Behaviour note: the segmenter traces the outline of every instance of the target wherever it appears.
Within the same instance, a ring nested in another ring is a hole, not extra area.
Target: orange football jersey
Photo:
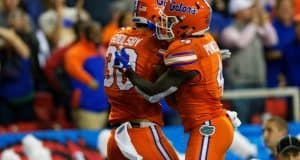
[[[161,54],[159,54],[160,44],[153,35],[153,32],[146,30],[139,30],[132,28],[128,28],[122,30],[116,34],[112,37],[107,51],[106,71],[105,86],[105,90],[108,96],[111,107],[111,111],[109,116],[109,120],[111,124],[137,119],[146,119],[161,125],[163,124],[162,117],[162,113],[160,104],[156,103],[152,104],[143,98],[140,94],[136,92],[134,87],[128,78],[119,70],[114,67],[115,52],[124,48],[126,52],[129,56],[129,60],[132,67],[138,75],[147,80],[154,81],[157,77],[153,66],[156,64],[163,63]]]
[[[200,37],[174,41],[169,47],[166,54],[164,56],[164,62],[167,67],[170,67],[176,70],[185,71],[196,71],[199,73],[196,77],[189,81],[188,81],[181,85],[176,93],[176,97],[178,110],[183,122],[184,127],[186,131],[196,126],[202,125],[206,121],[221,115],[225,114],[221,100],[223,89],[223,84],[224,82],[222,72],[222,61],[219,47],[213,38],[210,34],[206,34]]]

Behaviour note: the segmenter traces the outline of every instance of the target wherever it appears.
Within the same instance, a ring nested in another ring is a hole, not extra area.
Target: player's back
[[[157,123],[161,125],[162,123],[162,118],[161,107],[159,103],[152,104],[145,100],[140,94],[136,92],[132,84],[122,71],[115,68],[114,67],[115,52],[124,47],[126,52],[129,56],[129,60],[133,69],[135,70],[137,74],[146,79],[152,81],[156,80],[156,74],[153,67],[156,64],[162,63],[162,59],[158,53],[160,46],[159,42],[155,39],[152,32],[148,30],[129,28],[122,30],[113,36],[110,42],[107,53],[106,72],[105,86],[105,90],[108,96],[111,106],[111,110],[109,118],[110,123],[113,124],[131,120],[140,119],[146,119]]]
[[[165,64],[170,67],[176,70],[187,71],[197,71],[198,75],[196,77],[180,86],[176,94],[178,109],[184,125],[185,129],[186,130],[198,125],[203,124],[203,122],[225,113],[222,107],[221,98],[223,90],[222,62],[219,48],[217,44],[210,34],[205,34],[205,35],[188,39],[175,41],[169,46],[167,53],[164,57]]]

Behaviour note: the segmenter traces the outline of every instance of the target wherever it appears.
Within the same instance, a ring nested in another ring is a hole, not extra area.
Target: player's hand
[[[241,122],[239,118],[238,119],[238,115],[237,112],[233,111],[231,111],[227,110],[226,113],[229,118],[230,118],[232,125],[236,128],[240,126],[241,124]]]
[[[231,57],[231,51],[227,49],[221,49],[220,51],[222,58],[222,60],[226,59]]]
[[[89,84],[89,88],[94,89],[92,90],[98,89],[99,85],[97,81],[95,80],[91,81]]]
[[[120,68],[127,69],[131,67],[131,65],[129,61],[129,56],[126,52],[124,48],[119,52],[115,52],[115,60],[114,64],[115,63],[114,65],[118,68]]]

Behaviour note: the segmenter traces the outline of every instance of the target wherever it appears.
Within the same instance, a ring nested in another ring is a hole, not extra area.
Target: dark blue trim
[[[206,155],[205,159],[207,159],[209,148],[210,140],[210,136],[208,137],[208,141],[207,148]],[[211,126],[211,121],[209,119],[209,126]]]
[[[168,57],[172,57],[176,56],[185,55],[195,54],[194,51],[186,51],[184,52],[180,52],[169,55]]]
[[[153,132],[151,127],[149,127],[150,130],[154,141],[156,145],[157,149],[160,153],[164,159],[165,160],[166,160],[166,156],[165,158],[164,156],[160,149],[159,148],[157,143]],[[154,127],[157,133],[158,133],[156,129],[155,127]],[[158,134],[158,135],[159,135],[160,134]],[[160,139],[159,138],[159,140],[160,140]],[[163,146],[162,145],[162,147],[163,147]]]
[[[205,137],[206,136],[202,135],[202,139],[200,151],[199,160],[201,160],[202,152],[204,141]]]
[[[159,137],[159,141],[164,150],[165,150],[167,155],[168,155],[169,159],[171,159],[171,157],[168,152],[168,151],[162,142],[160,137]],[[157,126],[154,126],[156,131],[158,135],[159,136],[160,136],[159,132],[158,131]]]

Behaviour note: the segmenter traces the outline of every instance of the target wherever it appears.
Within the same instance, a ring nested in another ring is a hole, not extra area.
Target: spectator
[[[213,8],[214,10],[214,12],[212,12],[210,28],[210,31],[216,40],[218,41],[220,40],[220,36],[225,27],[227,27],[230,23],[231,20],[229,16],[228,15],[227,10],[227,6],[228,0],[221,0],[215,1],[209,0],[211,1],[208,1]]]
[[[113,35],[117,32],[119,28],[118,27],[118,22],[117,24],[119,17],[119,13],[113,13],[113,15],[111,21],[105,26],[104,27],[102,33],[103,42],[104,46],[108,47],[108,45],[112,35]]]
[[[295,36],[295,34],[293,24],[293,5],[292,0],[277,0],[277,2],[275,8],[275,17],[273,21],[273,25],[275,29],[278,36],[278,41],[277,45],[273,46],[271,51],[270,51],[266,54],[267,70],[267,86],[270,87],[278,87],[278,85],[285,85],[283,74],[284,69],[282,57],[283,57],[282,49],[284,48],[294,40]]]
[[[221,37],[224,47],[229,48],[232,52],[231,58],[226,61],[227,65],[225,68],[225,75],[227,78],[228,85],[233,89],[254,88],[259,88],[265,86],[265,67],[263,47],[266,46],[270,46],[276,44],[277,40],[276,34],[274,29],[269,21],[268,16],[264,10],[256,4],[254,0],[231,0],[229,4],[229,11],[234,17],[232,24],[225,28]],[[242,122],[249,122],[251,115],[261,111],[260,101],[256,101],[244,100],[234,100],[233,110],[237,111]]]
[[[73,24],[77,21],[79,17],[85,19],[89,19],[89,15],[86,12],[79,8],[73,7],[67,7],[65,4],[65,0],[56,0],[52,1],[52,8],[47,11],[41,15],[39,20],[39,24],[41,28],[45,33],[49,40],[52,45],[53,48],[58,47],[60,47],[69,44],[74,41],[75,37],[75,34],[72,29],[73,28]],[[78,1],[78,3],[83,3],[80,1]]]
[[[286,121],[279,117],[274,116],[266,120],[263,126],[263,136],[265,145],[271,150],[270,160],[275,160],[278,154],[277,153],[276,147],[281,138],[285,137],[288,133],[288,126]]]
[[[0,26],[2,26],[7,27],[8,25],[8,17],[9,13],[17,9],[18,9],[19,4],[20,0],[1,0],[3,6],[1,7],[3,7],[0,12]]]
[[[28,46],[30,50],[30,57],[32,66],[32,70],[34,81],[35,90],[42,90],[46,88],[46,84],[44,79],[44,75],[40,66],[38,58],[39,50],[39,43],[31,25],[29,16],[23,11],[19,9],[17,9],[13,11],[8,15],[8,26],[15,30],[16,32]]]
[[[279,155],[279,160],[300,160],[300,142],[296,137],[288,136],[283,138],[282,138],[277,146],[277,151]]]
[[[21,3],[22,5],[23,3],[24,8],[26,11],[30,16],[33,22],[35,28],[37,28],[38,24],[38,19],[39,17],[46,8],[46,7],[43,2],[42,0],[22,0]]]
[[[39,43],[39,48],[38,59],[40,67],[43,68],[45,66],[46,60],[49,57],[51,50],[49,42],[44,32],[40,29],[36,30],[36,33],[35,33]]]
[[[79,41],[72,46],[67,52],[65,58],[65,68],[71,79],[71,87],[73,92],[72,99],[72,103],[73,107],[78,107],[74,112],[74,118],[79,128],[92,129],[97,129],[105,127],[107,120],[107,115],[108,103],[107,98],[104,92],[104,67],[105,61],[104,54],[98,53],[97,46],[99,45],[100,29],[99,25],[94,22],[85,21],[76,25],[76,26],[80,36]]]
[[[260,5],[265,8],[267,12],[271,13],[272,12],[274,7],[276,3],[276,0],[259,0]]]
[[[111,36],[115,34],[119,29],[119,28],[124,27],[133,26],[132,20],[130,15],[131,15],[132,12],[130,12],[126,11],[126,5],[121,1],[116,1],[118,2],[114,2],[111,6],[112,14],[112,18],[110,22],[106,25],[104,27],[102,33],[102,40],[105,47],[108,47],[108,43],[110,42]]]
[[[128,12],[125,12],[121,13],[121,14],[118,20],[118,28],[127,27],[132,27],[136,24],[133,23],[132,17],[132,13]]]
[[[296,86],[300,88],[300,51],[300,14],[294,17],[295,30],[296,34],[296,38],[288,45],[283,50],[283,58],[285,66],[286,72],[285,71],[286,81],[288,86]]]
[[[64,68],[64,61],[65,53],[72,47],[74,43],[72,43],[68,45],[67,46],[55,49],[47,60],[46,63],[44,70],[45,76],[49,85],[51,91],[54,98],[55,104],[57,106],[61,106],[65,107],[67,115],[66,115],[68,120],[71,120],[70,109],[70,88],[70,81],[68,76]]]
[[[33,108],[33,101],[34,93],[33,78],[31,73],[30,50],[26,44],[13,30],[0,27],[1,44],[0,65],[1,63],[0,72],[0,111],[0,124],[9,125],[7,124],[23,121],[31,121],[35,119],[35,114]]]
[[[54,50],[53,51],[48,59],[47,58],[46,64],[44,69],[45,75],[49,84],[50,88],[50,90],[53,94],[54,99],[56,106],[61,106],[65,107],[67,115],[68,120],[71,120],[71,117],[70,112],[71,114],[70,101],[71,93],[70,80],[64,68],[64,59],[68,50],[74,46],[80,39],[79,40],[80,35],[78,34],[82,32],[78,29],[80,29],[79,27],[73,27],[74,31],[76,35],[76,41],[66,46],[58,48]],[[75,26],[79,26],[82,22],[79,21],[75,23]]]

